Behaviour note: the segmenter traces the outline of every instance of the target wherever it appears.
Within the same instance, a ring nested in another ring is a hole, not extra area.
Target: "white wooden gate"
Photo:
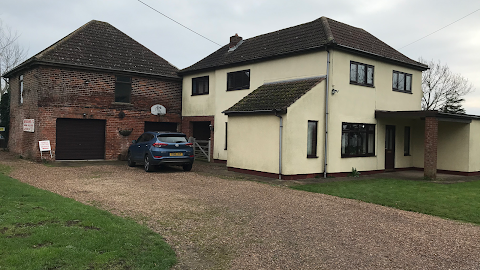
[[[211,141],[209,140],[197,140],[194,138],[192,138],[193,140],[192,144],[193,142],[194,149],[195,159],[202,159],[207,161],[210,162],[210,155]]]

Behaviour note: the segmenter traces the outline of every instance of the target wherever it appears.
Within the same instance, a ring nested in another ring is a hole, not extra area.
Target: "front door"
[[[395,166],[395,126],[390,125],[386,125],[385,142],[385,170],[394,170]]]

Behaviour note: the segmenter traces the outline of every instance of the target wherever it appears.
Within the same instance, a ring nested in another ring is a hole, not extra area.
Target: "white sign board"
[[[34,126],[35,120],[33,119],[24,119],[23,122],[23,131],[30,132],[34,132]]]
[[[0,127],[0,132],[4,132],[5,131],[5,127]]]
[[[151,113],[154,115],[165,115],[166,113],[166,108],[163,106],[159,104],[158,104],[151,106]]]
[[[45,140],[43,141],[39,141],[39,145],[40,151],[51,151],[50,141],[49,140]]]

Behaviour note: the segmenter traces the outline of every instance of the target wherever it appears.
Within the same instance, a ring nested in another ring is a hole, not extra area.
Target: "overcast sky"
[[[477,91],[467,96],[464,105],[468,113],[480,115],[480,10],[440,31],[406,47],[403,47],[479,9],[480,0],[343,0],[329,1],[307,0],[221,0],[166,0],[162,1],[142,0],[142,1],[175,20],[218,43],[223,45],[229,42],[229,37],[237,33],[245,39],[311,21],[323,16],[357,27],[364,29],[409,57],[416,60],[420,57],[437,60],[449,65],[452,71],[461,74],[474,84]],[[108,22],[171,63],[181,69],[191,65],[218,49],[219,46],[193,33],[154,11],[136,0],[84,0],[80,1],[42,0],[15,0],[2,3],[0,11],[0,19],[21,35],[19,39],[20,45],[28,49],[28,57],[36,54],[91,20],[98,20]]]

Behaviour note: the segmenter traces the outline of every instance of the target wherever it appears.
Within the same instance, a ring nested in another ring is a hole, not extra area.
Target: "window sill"
[[[209,93],[205,93],[201,94],[191,94],[191,96],[198,96],[209,95]]]
[[[376,155],[341,155],[341,158],[350,158],[365,157],[376,157]]]
[[[250,89],[250,87],[244,87],[242,88],[238,88],[228,89],[225,91],[230,91],[243,90]]]
[[[404,154],[404,156],[411,156],[411,154]]]
[[[307,155],[307,158],[318,158],[318,156],[314,155]]]
[[[117,102],[112,102],[111,105],[116,106],[125,106],[132,107],[135,106],[131,103]]]
[[[352,82],[349,83],[352,85],[362,86],[366,87],[375,88],[375,86],[373,85],[363,84]]]
[[[396,89],[392,89],[392,91],[403,93],[410,94],[414,94],[410,91],[400,90]]]

